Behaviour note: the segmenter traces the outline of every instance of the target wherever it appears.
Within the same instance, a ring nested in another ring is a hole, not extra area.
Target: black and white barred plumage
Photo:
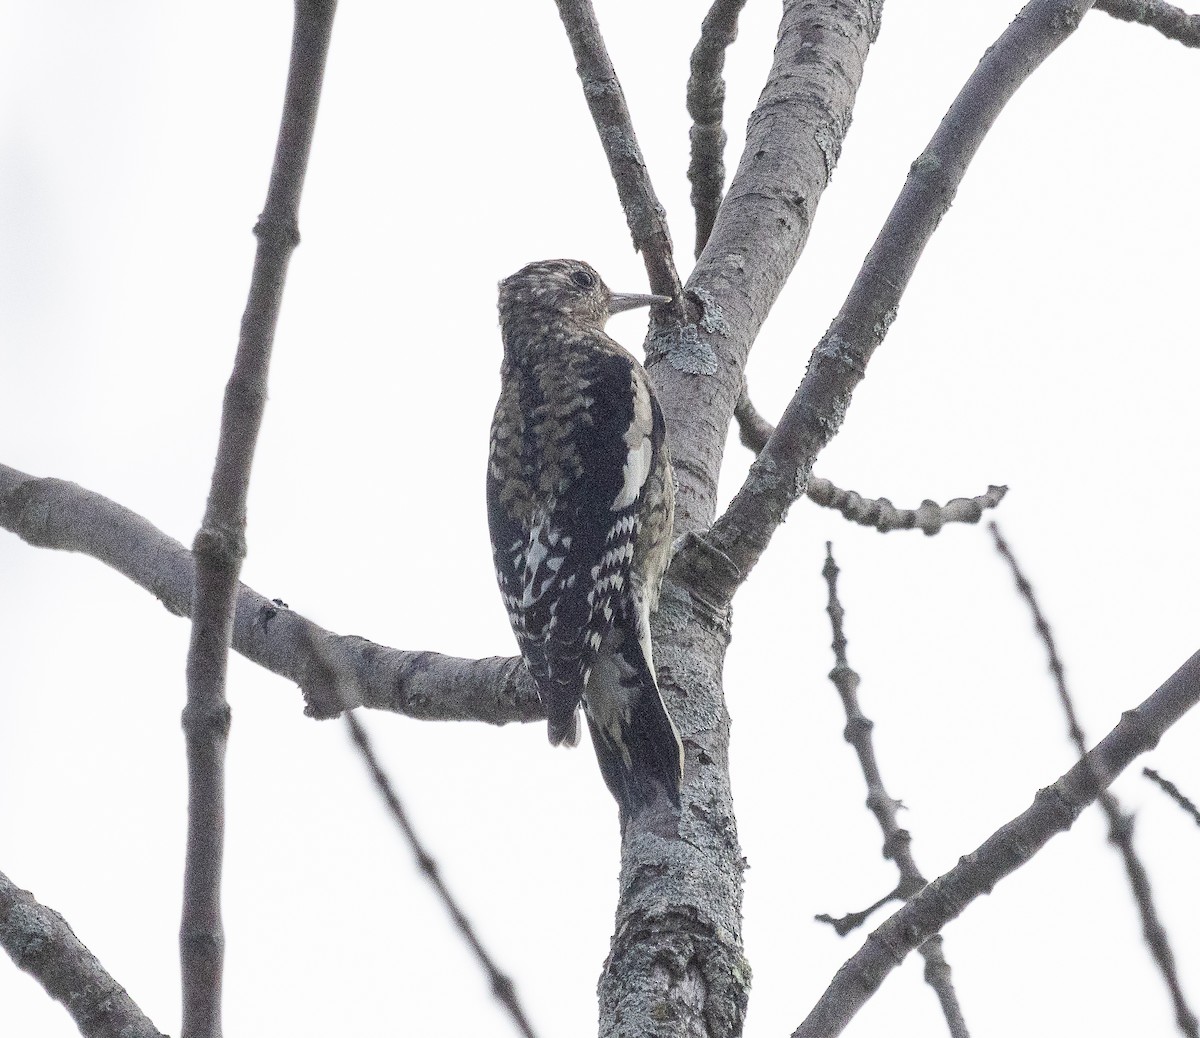
[[[654,671],[649,625],[670,551],[674,496],[663,418],[643,367],[602,330],[611,313],[664,300],[660,297],[613,295],[589,264],[571,260],[551,260],[529,265],[500,283],[499,308],[504,348],[500,395],[491,432],[487,488],[489,522],[498,583],[518,644],[546,708],[550,743],[574,745],[578,740],[578,707],[582,701],[602,773],[625,818],[664,793],[677,804],[683,759],[679,737],[659,693]]]

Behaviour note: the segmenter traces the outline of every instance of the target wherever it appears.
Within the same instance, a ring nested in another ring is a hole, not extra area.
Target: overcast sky
[[[329,628],[399,647],[481,656],[515,651],[490,568],[482,475],[500,355],[494,284],[529,260],[562,255],[589,259],[617,291],[646,289],[552,3],[342,4],[337,23],[251,491],[245,582]],[[1012,101],[974,161],[818,474],[905,506],[1010,486],[997,518],[1042,597],[1092,742],[1199,647],[1197,278],[1200,235],[1200,58],[1150,31],[1093,14]],[[126,505],[187,544],[200,521],[278,122],[290,31],[290,4],[2,1],[0,144],[0,463],[77,482]],[[726,680],[740,841],[748,860],[744,940],[754,974],[747,1034],[788,1035],[863,935],[841,939],[811,918],[865,907],[894,886],[827,674],[832,662],[821,569],[826,539],[835,541],[850,645],[885,778],[927,876],[943,873],[1070,766],[1073,756],[1031,620],[982,526],[880,535],[800,502],[737,600]],[[183,671],[188,625],[93,559],[41,551],[0,533],[0,869],[63,916],[161,1029],[178,1034],[177,935],[184,835]],[[462,1036],[513,1032],[387,819],[340,724],[304,719],[299,690],[237,657],[230,670],[227,1034]],[[595,1032],[595,985],[611,932],[618,861],[617,817],[589,750],[551,751],[542,726],[433,725],[375,713],[365,718],[414,820],[544,1038]],[[1171,1008],[1145,952],[1119,861],[1092,812],[944,932],[964,1012],[974,1035],[1172,1034]],[[888,6],[839,164],[802,260],[755,346],[748,377],[759,409],[777,418],[917,156],[965,78],[1020,4],[936,0]],[[597,9],[687,276],[692,246],[683,84],[705,3],[600,3]],[[1188,716],[1115,786],[1129,810],[1194,1007],[1200,1002],[1200,832],[1139,773],[1146,762],[1200,798],[1200,717]],[[727,64],[730,168],[771,57],[778,5],[751,2]],[[914,956],[853,1022],[854,1036],[945,1033]],[[0,961],[0,1033],[45,1038],[76,1034],[69,1017],[28,977]],[[646,324],[644,311],[614,318],[608,331],[637,351]],[[725,459],[724,497],[738,487],[750,458],[734,441]]]

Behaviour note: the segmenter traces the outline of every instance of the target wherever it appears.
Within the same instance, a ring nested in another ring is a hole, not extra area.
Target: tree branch
[[[785,0],[773,62],[761,96],[748,122],[745,148],[706,245],[686,286],[688,321],[671,325],[652,311],[646,356],[664,412],[677,481],[675,534],[698,533],[710,526],[716,513],[718,476],[729,426],[752,344],[806,244],[819,201],[831,177],[848,128],[868,51],[878,32],[883,0],[851,0],[835,4],[815,4],[807,0]]]
[[[1155,770],[1145,766],[1142,773],[1156,784],[1187,813],[1191,816],[1196,823],[1200,826],[1200,809],[1186,796],[1181,792],[1175,784],[1164,778]]]
[[[1095,8],[1118,20],[1142,24],[1154,29],[1167,38],[1179,42],[1188,47],[1200,47],[1200,15],[1188,13],[1161,0],[1097,0]]]
[[[470,660],[421,651],[403,651],[382,646],[361,637],[336,635],[240,583],[231,646],[249,660],[301,686],[309,715],[319,717],[337,716],[345,705],[387,710],[423,720],[471,720],[497,724],[541,720],[546,716],[520,657]],[[0,464],[0,525],[36,547],[79,552],[99,560],[155,596],[173,615],[191,615],[194,558],[185,547],[130,510],[74,483],[51,478],[37,478]]]
[[[763,450],[775,429],[769,420],[758,411],[749,395],[747,385],[744,380],[736,407],[733,415],[739,426],[739,442],[757,456]]]
[[[837,510],[847,519],[859,525],[872,527],[881,532],[919,528],[928,536],[936,535],[946,523],[977,523],[985,510],[997,507],[1007,492],[1008,487],[990,486],[985,494],[970,498],[955,498],[943,505],[927,499],[916,509],[896,509],[887,498],[866,498],[853,491],[843,490],[828,480],[810,475],[804,495],[819,506]],[[734,413],[739,425],[739,438],[743,445],[757,454],[761,452],[774,430],[774,426],[756,409],[744,386]]]
[[[79,940],[61,915],[39,903],[30,892],[17,888],[8,877],[0,872],[0,944],[18,967],[33,976],[53,999],[64,1006],[85,1038],[165,1038],[115,979],[110,976],[96,958]]]
[[[438,864],[426,850],[417,836],[392,784],[375,754],[367,733],[352,711],[347,711],[344,716],[352,740],[358,749],[380,794],[414,854],[418,867],[434,888],[458,929],[488,976],[493,994],[512,1018],[517,1028],[525,1038],[535,1038],[510,978],[501,972],[480,941],[475,930],[442,878]]]
[[[609,56],[590,0],[555,0],[576,60],[578,75],[614,180],[636,250],[642,253],[652,292],[672,297],[670,309],[679,321],[683,314],[682,287],[674,264],[672,243],[665,212],[654,191],[634,130],[623,92]]]
[[[828,612],[831,622],[835,665],[829,676],[842,700],[846,717],[845,739],[855,751],[867,786],[867,807],[875,817],[883,836],[883,857],[893,861],[899,873],[899,882],[894,895],[907,902],[927,885],[927,881],[916,864],[911,848],[911,834],[897,823],[897,815],[901,802],[890,797],[884,785],[873,746],[872,733],[874,724],[862,711],[857,696],[860,677],[849,665],[846,652],[847,642],[843,625],[844,611],[837,594],[838,568],[833,557],[831,542],[826,542],[827,556],[822,572],[828,587]],[[969,1033],[952,982],[951,968],[945,958],[940,937],[935,937],[921,944],[919,950],[926,962],[925,977],[937,996],[945,1017],[951,1038],[968,1038]],[[861,913],[856,925],[865,921],[866,915]],[[835,926],[840,935],[849,931]],[[890,894],[881,904],[893,899]]]
[[[804,495],[815,504],[839,511],[845,518],[859,525],[873,528],[882,533],[919,528],[928,536],[936,535],[947,523],[977,523],[985,510],[996,508],[1007,492],[1005,486],[989,486],[987,493],[971,498],[954,498],[942,505],[927,499],[916,509],[896,509],[887,498],[864,498],[856,492],[843,490],[824,478],[810,476]]]
[[[220,1038],[224,937],[219,903],[224,835],[224,761],[230,717],[225,685],[240,570],[245,551],[246,507],[251,466],[265,405],[269,362],[290,256],[298,242],[298,210],[314,129],[336,0],[296,0],[291,52],[282,118],[264,211],[254,229],[258,244],[234,365],[225,391],[217,455],[205,515],[192,547],[196,561],[192,632],[187,661],[187,704],[183,714],[188,766],[188,821],[180,943],[184,1038]]]
[[[870,934],[862,948],[846,962],[792,1038],[830,1038],[839,1034],[903,958],[959,916],[975,899],[991,891],[998,882],[1026,863],[1057,833],[1065,831],[1106,786],[1139,755],[1155,747],[1164,733],[1200,700],[1200,651],[1196,652],[1145,702],[1123,714],[1120,722],[1093,750],[1050,786],[1038,791],[1030,808],[998,830],[947,873],[935,880]]]
[[[960,92],[922,155],[913,164],[906,182],[841,309],[813,353],[804,379],[733,502],[706,537],[711,554],[727,559],[723,586],[710,586],[706,594],[717,603],[727,602],[755,565],[792,502],[804,491],[815,459],[838,430],[870,358],[885,335],[922,252],[952,200],[970,162],[1003,107],[1029,75],[1074,31],[1093,0],[1032,0],[986,53]]]
[[[1186,1002],[1170,944],[1155,907],[1148,875],[1133,846],[1132,839],[1133,819],[1123,812],[1118,797],[1104,789],[1098,799],[1109,826],[1109,840],[1121,853],[1134,898],[1142,921],[1144,937],[1166,984],[1175,1009],[1177,1023],[1181,1032],[1191,1038],[1199,1038],[1197,1019]],[[1046,650],[1049,665],[1067,722],[1069,735],[1082,761],[1087,761],[1086,739],[1065,680],[1065,670],[1057,651],[1052,631],[1040,608],[1032,587],[1019,566],[1008,545],[994,522],[989,525],[997,550],[1009,565],[1018,590],[1029,606],[1037,632]],[[1093,776],[1099,785],[1101,777]]]
[[[710,235],[721,202],[725,175],[723,153],[727,138],[723,125],[723,109],[725,97],[725,83],[722,77],[726,50],[736,39],[738,17],[747,0],[714,0],[703,21],[699,40],[691,55],[690,66],[691,71],[687,87],[687,109],[693,121],[689,136],[692,152],[687,176],[692,185],[691,198],[696,217],[695,256],[699,257]]]

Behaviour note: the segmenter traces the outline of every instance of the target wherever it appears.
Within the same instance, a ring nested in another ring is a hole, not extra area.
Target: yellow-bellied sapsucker
[[[491,431],[487,487],[488,514],[497,579],[520,650],[546,708],[550,743],[574,745],[579,741],[578,708],[582,702],[603,776],[626,819],[663,793],[678,805],[682,765],[681,741],[659,693],[654,669],[649,623],[670,553],[674,504],[674,484],[666,446],[663,417],[644,368],[603,331],[610,314],[670,299],[661,296],[613,294],[588,263],[560,259],[531,263],[499,284],[499,313],[504,347],[500,394]]]

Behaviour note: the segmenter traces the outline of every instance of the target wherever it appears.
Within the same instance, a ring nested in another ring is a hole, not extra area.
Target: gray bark
[[[107,971],[76,935],[61,915],[38,902],[29,891],[21,890],[0,872],[0,944],[18,966],[37,979],[49,995],[66,1009],[85,1038],[163,1038],[162,1034],[143,1013],[127,992]]]

